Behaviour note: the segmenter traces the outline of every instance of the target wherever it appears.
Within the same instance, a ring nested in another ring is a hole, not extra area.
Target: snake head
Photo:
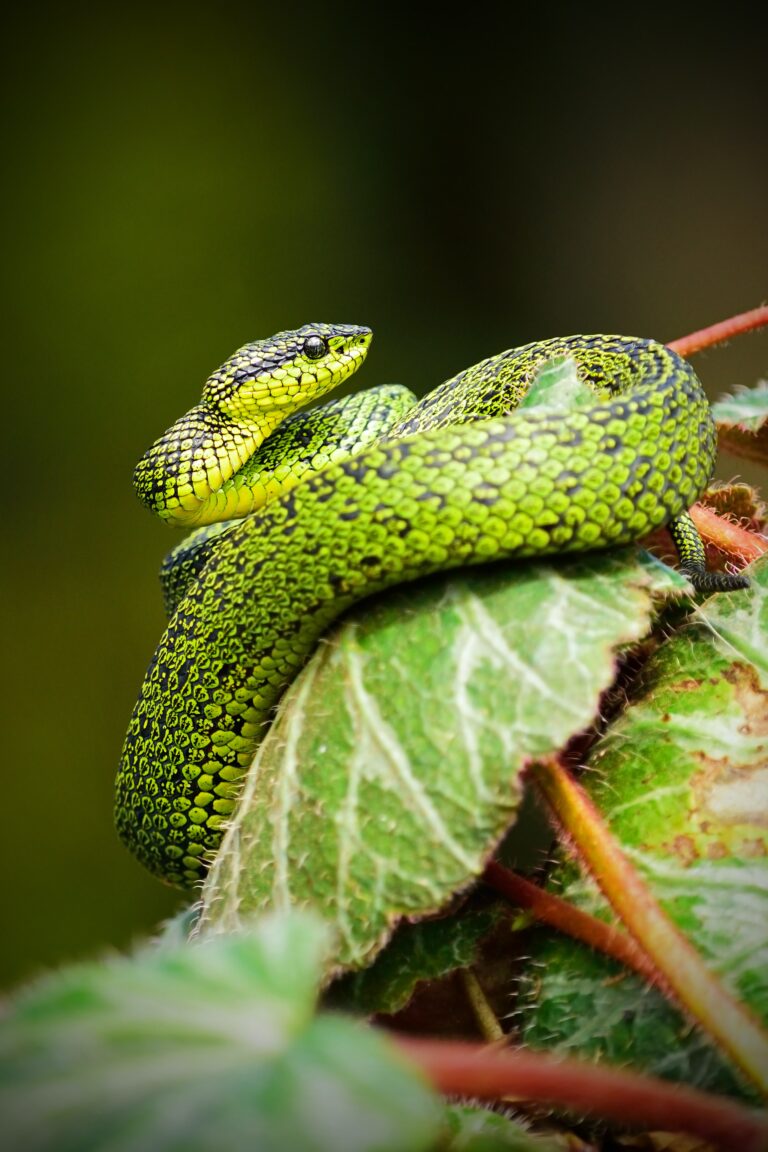
[[[372,337],[371,330],[364,326],[315,323],[242,346],[206,381],[201,401],[176,421],[141,458],[134,473],[134,487],[141,502],[160,517],[186,526],[210,523],[222,519],[221,490],[287,416],[345,380],[363,363]],[[233,512],[225,502],[229,515],[244,515],[243,511]]]
[[[372,336],[370,328],[356,325],[314,323],[295,330],[283,331],[265,339],[246,344],[231,356],[208,380],[203,391],[202,402],[233,421],[259,424],[271,430],[291,412],[334,388],[353,373],[365,359]]]

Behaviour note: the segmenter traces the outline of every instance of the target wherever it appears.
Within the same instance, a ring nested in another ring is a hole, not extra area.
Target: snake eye
[[[328,350],[327,342],[321,337],[317,335],[311,335],[304,341],[303,348],[304,355],[311,360],[316,360],[326,354]]]

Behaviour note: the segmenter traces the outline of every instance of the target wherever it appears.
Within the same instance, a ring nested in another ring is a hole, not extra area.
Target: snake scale
[[[711,479],[715,457],[715,429],[705,394],[692,368],[671,350],[651,340],[601,335],[549,339],[506,351],[462,372],[417,402],[405,388],[385,386],[316,408],[296,411],[352,375],[366,357],[372,332],[362,326],[313,324],[245,345],[207,380],[201,402],[178,420],[144,455],[133,478],[140,499],[166,520],[201,529],[174,553],[165,573],[170,622],[151,662],[130,722],[117,779],[116,819],[120,835],[145,866],[169,883],[183,888],[199,882],[220,841],[261,734],[278,699],[333,620],[358,600],[376,591],[442,570],[494,560],[603,548],[630,543],[665,523],[671,529],[684,570],[698,591],[744,587],[745,578],[706,572],[702,544],[687,512]],[[518,407],[543,365],[569,357],[596,398],[574,409]]]

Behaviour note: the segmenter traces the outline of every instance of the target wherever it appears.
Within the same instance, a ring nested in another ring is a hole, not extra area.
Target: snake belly
[[[599,335],[552,339],[509,350],[457,375],[424,398],[379,439],[355,454],[310,473],[224,533],[176,608],[149,667],[130,721],[117,780],[116,822],[121,837],[144,865],[170,884],[186,888],[200,881],[233,812],[243,779],[277,700],[313,651],[319,637],[342,612],[371,593],[436,572],[490,561],[596,549],[625,544],[681,517],[707,486],[715,463],[715,431],[705,394],[692,368],[671,350],[651,340]],[[597,392],[595,403],[567,411],[538,408],[514,411],[540,367],[559,357],[575,358],[581,378]]]

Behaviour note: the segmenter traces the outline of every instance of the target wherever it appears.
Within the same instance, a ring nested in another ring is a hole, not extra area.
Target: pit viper
[[[372,333],[363,326],[317,323],[244,345],[207,380],[200,403],[186,413],[147,451],[135,470],[134,485],[142,502],[167,521],[198,529],[166,562],[165,582],[170,621],[149,667],[127,733],[117,780],[116,818],[119,834],[144,865],[168,883],[184,888],[200,882],[235,808],[243,776],[278,699],[334,619],[360,599],[387,587],[457,566],[616,546],[638,540],[660,525],[669,526],[684,570],[698,592],[743,587],[745,578],[706,572],[703,546],[687,511],[709,483],[715,462],[715,429],[704,391],[689,363],[653,340],[606,335],[576,336],[532,343],[488,358],[440,385],[420,401],[395,384],[301,410],[356,371],[366,357]],[[548,364],[570,361],[594,397],[572,409],[543,404],[525,407],[531,384]]]

